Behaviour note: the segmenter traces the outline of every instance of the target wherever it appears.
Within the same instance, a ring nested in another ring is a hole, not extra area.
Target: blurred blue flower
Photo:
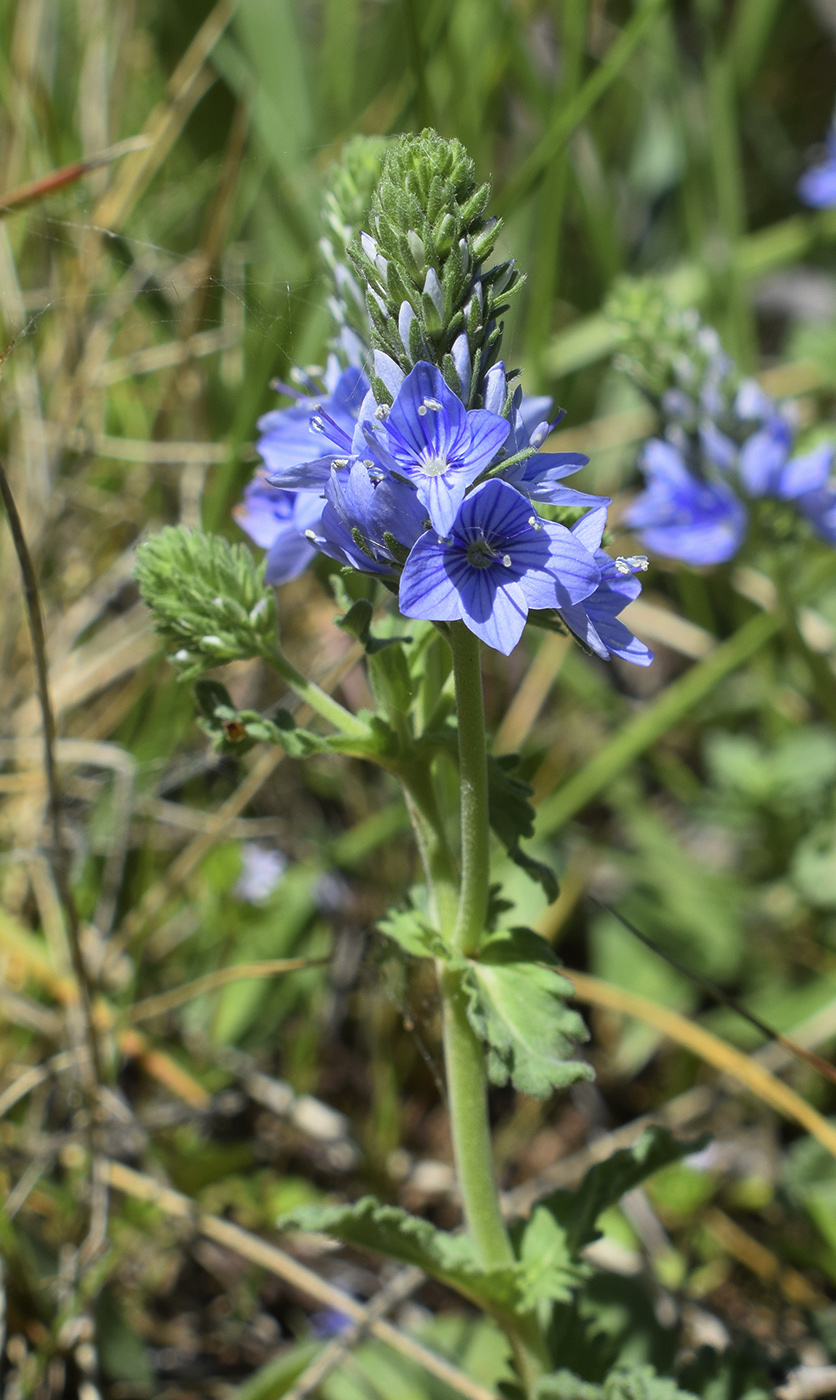
[[[278,585],[296,578],[307,566],[316,552],[306,532],[316,525],[321,516],[325,502],[321,495],[311,492],[297,492],[274,487],[262,476],[255,476],[245,488],[243,499],[233,510],[236,521],[255,543],[268,551],[264,578],[270,585]]]
[[[318,1310],[311,1315],[310,1320],[311,1331],[316,1338],[323,1340],[328,1340],[342,1334],[353,1325],[352,1319],[346,1315],[333,1308]]]
[[[750,436],[740,449],[738,469],[741,482],[750,496],[757,497],[768,495],[778,499],[795,501],[808,517],[813,508],[807,498],[825,489],[833,464],[834,448],[831,443],[821,443],[810,451],[790,457],[793,445],[792,425],[781,415],[773,413],[763,428]]]
[[[414,545],[400,577],[400,611],[406,616],[437,621],[461,621],[486,644],[508,655],[520,639],[529,609],[565,608],[589,596],[600,582],[600,571],[589,549],[565,528],[539,519],[525,499],[507,483],[494,478],[475,488],[463,501],[446,538],[440,538],[437,529],[428,530]]]
[[[640,464],[647,480],[647,489],[636,498],[624,516],[625,524],[638,531],[647,548],[663,555],[695,565],[717,564],[732,558],[742,543],[747,527],[747,512],[726,481],[700,479],[689,471],[682,452],[669,442],[653,438],[645,445]]]
[[[826,138],[827,154],[824,161],[806,171],[798,181],[797,188],[800,199],[809,206],[823,209],[836,207],[836,124],[830,130]]]
[[[437,533],[448,534],[468,488],[493,461],[510,432],[509,422],[487,409],[466,410],[462,401],[448,387],[439,369],[422,360],[410,372],[399,387],[389,412],[366,428],[366,438],[376,458],[392,472],[413,482]]]
[[[574,635],[591,651],[606,660],[616,656],[638,665],[647,666],[653,661],[653,652],[629,631],[625,624],[618,620],[618,614],[641,593],[641,585],[633,575],[647,568],[647,558],[614,559],[600,547],[607,516],[606,507],[588,513],[572,527],[571,533],[589,550],[600,570],[601,580],[595,591],[581,601],[561,608],[561,617]]]
[[[277,849],[269,849],[252,842],[243,842],[240,848],[241,860],[241,872],[232,892],[238,898],[249,903],[260,904],[267,900],[280,881],[287,867],[288,861],[283,852]]]

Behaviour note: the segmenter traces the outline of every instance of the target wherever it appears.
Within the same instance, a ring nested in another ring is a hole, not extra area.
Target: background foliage
[[[210,1396],[281,1396],[312,1359],[311,1298],[221,1235],[189,1230],[156,1181],[268,1240],[277,1214],[332,1192],[353,1198],[369,1189],[449,1227],[457,1218],[437,1074],[438,1032],[431,984],[384,949],[373,926],[413,877],[413,856],[396,790],[357,761],[279,759],[275,750],[215,754],[195,721],[192,696],[160,659],[131,578],[136,542],[165,522],[199,523],[240,539],[229,513],[253,467],[254,420],[275,403],[271,379],[321,357],[327,327],[318,246],[322,179],[347,136],[434,127],[465,142],[506,221],[499,249],[529,274],[509,325],[511,360],[569,411],[559,441],[593,458],[579,484],[625,499],[652,417],[611,361],[616,335],[601,309],[619,276],[660,276],[679,305],[698,305],[740,363],[831,431],[836,372],[836,214],[802,211],[794,184],[826,132],[836,89],[836,13],[830,0],[549,0],[243,0],[235,6],[135,0],[5,0],[0,7],[0,191],[144,131],[152,141],[0,220],[0,308],[5,346],[0,443],[43,585],[70,870],[111,1053],[113,1112],[99,1157],[138,1168],[146,1185],[92,1171],[87,1103],[72,1071],[77,1034],[61,911],[42,844],[44,801],[33,672],[14,553],[3,538],[0,932],[0,1167],[7,1332],[0,1374],[5,1395]],[[836,1032],[836,737],[833,726],[836,589],[822,585],[801,620],[806,652],[769,627],[770,580],[732,566],[706,573],[654,565],[632,624],[659,652],[647,674],[597,663],[550,634],[489,665],[488,701],[499,753],[520,749],[541,810],[535,851],[562,871],[562,893],[552,905],[508,863],[519,915],[550,940],[567,966],[684,1015],[777,1068],[822,1115],[834,1110],[833,1084],[774,1045],[634,938],[603,904],[613,905],[693,973],[713,979],[773,1025],[825,1048]],[[607,1211],[597,1266],[565,1341],[567,1366],[597,1383],[612,1360],[688,1363],[680,1384],[718,1397],[767,1388],[794,1364],[834,1361],[836,1167],[826,1149],[643,1019],[600,1008],[590,1014],[595,1081],[541,1103],[499,1088],[494,1099],[498,1161],[511,1197],[541,1172],[554,1186],[574,1184],[589,1157],[648,1112],[713,1134],[713,1145]],[[278,607],[291,658],[355,707],[367,699],[353,638],[337,629],[326,569],[286,587]],[[397,1314],[398,1329],[455,1360],[459,1374],[494,1389],[506,1372],[502,1338],[439,1285],[423,1285]],[[320,1391],[331,1400],[453,1393],[378,1337],[345,1354]],[[305,1241],[295,1253],[358,1300],[380,1282],[368,1260]],[[328,966],[235,981],[180,1000],[183,985],[235,964],[324,957]],[[278,681],[255,661],[225,676],[239,708],[262,709],[282,696]],[[718,645],[761,616],[731,661]],[[109,1207],[109,1247],[88,1231]]]

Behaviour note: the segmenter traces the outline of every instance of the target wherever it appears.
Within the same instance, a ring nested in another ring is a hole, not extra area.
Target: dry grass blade
[[[84,175],[129,154],[146,149],[151,143],[149,136],[139,135],[120,142],[97,154],[66,165],[26,184],[0,197],[0,217],[21,208],[73,183]]]
[[[329,956],[315,959],[300,958],[267,960],[230,966],[204,976],[168,992],[144,999],[131,1008],[130,1018],[133,1023],[160,1015],[196,997],[241,980],[258,980],[310,968],[327,966],[331,960]]]
[[[720,1071],[731,1075],[755,1096],[786,1118],[798,1123],[836,1157],[836,1129],[808,1103],[760,1064],[680,1014],[633,993],[583,973],[564,968],[564,973],[573,983],[575,997],[580,1001],[633,1017],[657,1029]]]
[[[446,1360],[383,1319],[370,1319],[368,1310],[347,1293],[330,1283],[277,1247],[234,1224],[215,1216],[201,1213],[189,1198],[117,1162],[111,1161],[107,1164],[109,1184],[114,1189],[155,1205],[172,1217],[190,1220],[202,1235],[282,1279],[301,1294],[341,1313],[367,1328],[368,1332],[410,1361],[416,1363],[468,1400],[498,1400],[493,1393]]]
[[[51,829],[53,873],[66,920],[66,932],[84,1020],[85,1035],[95,1082],[91,1089],[102,1080],[98,1043],[92,1015],[92,994],[81,946],[78,916],[65,865],[62,841],[60,798],[55,757],[55,722],[49,689],[45,629],[37,576],[25,537],[22,523],[5,469],[0,463],[0,492],[7,515],[20,568],[36,668],[38,696],[42,722],[45,773],[47,784]]]
[[[227,0],[220,0],[208,16],[172,75],[169,85],[169,102],[154,109],[147,121],[143,135],[149,139],[149,146],[126,162],[113,185],[97,206],[93,220],[95,224],[111,230],[121,228],[131,209],[173,146],[195,106],[215,79],[203,68],[215,44],[234,15],[235,5]]]

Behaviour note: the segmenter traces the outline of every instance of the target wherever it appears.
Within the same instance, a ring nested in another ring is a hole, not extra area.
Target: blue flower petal
[[[446,566],[446,548],[438,539],[434,531],[427,531],[413,546],[401,576],[399,594],[399,607],[404,616],[429,619],[436,621],[452,621],[462,616],[460,596]]]

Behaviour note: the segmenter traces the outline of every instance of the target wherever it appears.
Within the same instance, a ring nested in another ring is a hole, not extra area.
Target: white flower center
[[[448,468],[448,463],[445,457],[432,456],[423,459],[420,464],[422,473],[432,477],[442,475]]]

